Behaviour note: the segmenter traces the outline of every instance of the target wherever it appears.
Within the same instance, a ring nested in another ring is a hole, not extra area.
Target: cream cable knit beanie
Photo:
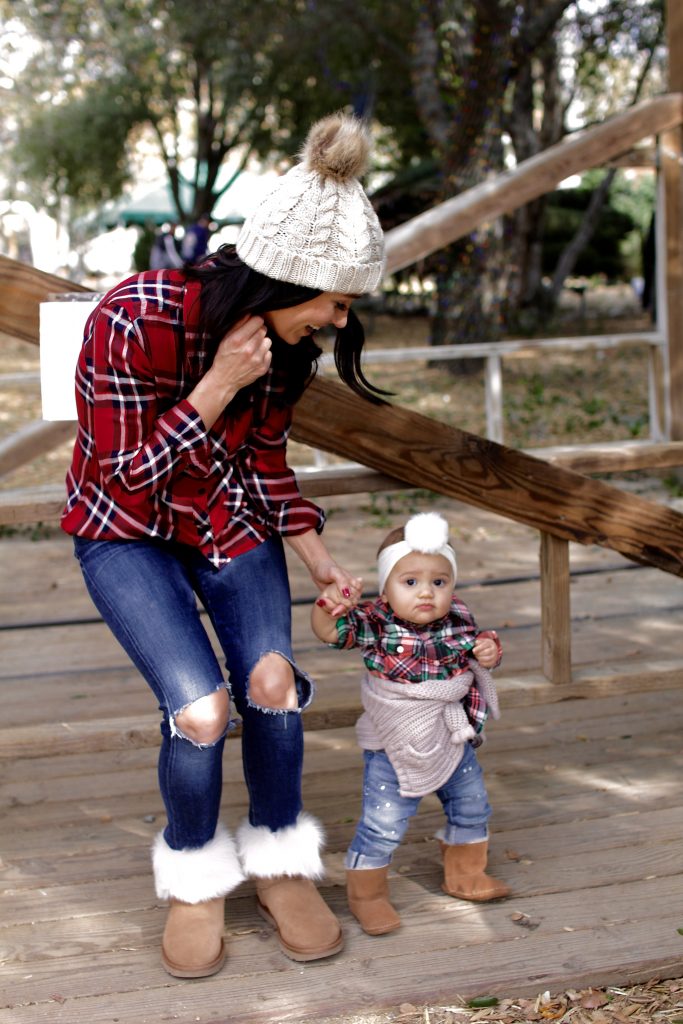
[[[301,154],[301,162],[282,176],[274,187],[261,201],[242,227],[236,245],[237,254],[249,267],[271,278],[324,291],[355,295],[373,291],[381,281],[384,270],[384,236],[377,217],[358,179],[365,169],[369,148],[369,136],[361,120],[335,113],[317,122],[311,129]]]

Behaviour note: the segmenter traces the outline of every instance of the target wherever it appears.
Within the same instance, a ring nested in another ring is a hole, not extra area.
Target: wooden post
[[[540,535],[541,619],[542,645],[542,669],[547,678],[555,684],[566,684],[571,682],[571,623],[570,598],[569,542],[543,531]]]
[[[485,382],[485,387],[487,438],[501,444],[504,438],[503,433],[504,429],[502,387],[502,361],[500,355],[491,355],[486,359]]]
[[[683,440],[683,128],[680,124],[665,131],[660,137],[660,169],[666,221],[666,321],[668,337],[669,393],[671,416],[671,440]],[[672,92],[683,93],[683,4],[678,0],[667,0],[666,9],[669,58],[669,86]]]

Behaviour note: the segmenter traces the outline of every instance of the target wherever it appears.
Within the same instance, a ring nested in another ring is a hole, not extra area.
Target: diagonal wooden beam
[[[47,301],[52,294],[83,292],[91,290],[81,285],[60,277],[40,271],[35,268],[0,255],[0,332],[12,337],[38,344],[39,340],[39,311],[41,302]]]
[[[566,137],[556,144],[519,164],[516,168],[499,174],[429,209],[386,233],[387,274],[410,265],[473,231],[480,224],[500,217],[552,190],[563,180],[573,174],[601,166],[643,138],[665,132],[680,125],[683,120],[683,93],[673,93],[646,100],[600,124]]]
[[[295,409],[292,438],[354,460],[396,478],[504,516],[567,540],[608,547],[633,560],[683,577],[683,514],[597,481],[405,409],[390,405],[372,406],[338,382],[318,379],[306,392]]]

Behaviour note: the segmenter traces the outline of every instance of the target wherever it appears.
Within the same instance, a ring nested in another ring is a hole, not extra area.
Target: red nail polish
[[[326,607],[326,603],[324,599],[321,598],[316,601],[316,603],[319,607],[324,608]]]
[[[344,597],[349,598],[351,595],[350,589],[348,588],[342,588],[342,593]]]

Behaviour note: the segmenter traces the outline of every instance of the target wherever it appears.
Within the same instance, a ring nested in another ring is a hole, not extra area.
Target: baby
[[[397,929],[401,921],[389,898],[388,873],[390,861],[424,795],[435,792],[444,808],[447,823],[439,832],[444,871],[443,891],[452,896],[473,901],[488,901],[509,895],[509,887],[487,875],[488,821],[491,812],[481,770],[475,753],[489,709],[495,719],[499,714],[495,688],[488,670],[500,663],[501,647],[495,631],[480,632],[468,608],[454,593],[457,569],[455,553],[448,541],[448,524],[437,512],[418,514],[385,538],[378,552],[379,599],[352,606],[347,596],[331,585],[322,592],[312,611],[312,628],[319,639],[337,648],[360,648],[367,670],[360,689],[364,711],[355,728],[365,761],[361,818],[346,856],[348,902],[350,909],[368,935],[380,935]],[[342,605],[347,611],[339,618],[336,613]]]

